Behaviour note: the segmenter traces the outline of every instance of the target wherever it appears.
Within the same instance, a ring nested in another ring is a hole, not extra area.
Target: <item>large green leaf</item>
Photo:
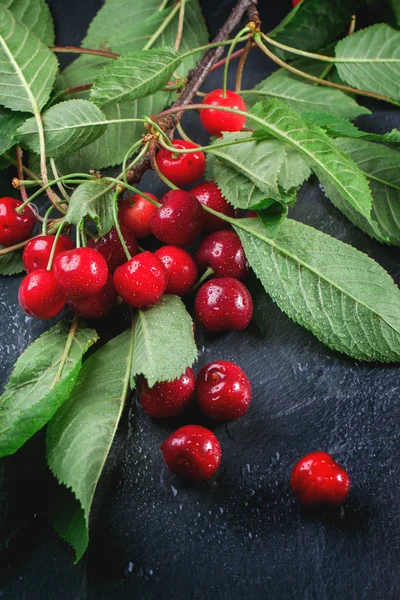
[[[68,337],[71,333],[69,324],[60,321],[51,329],[40,336],[34,343],[29,346],[16,362],[13,372],[3,394],[0,399],[0,456],[13,454],[31,437],[48,422],[69,396],[81,367],[82,356],[97,339],[95,330],[80,327],[76,330],[68,352]]]
[[[225,133],[222,138],[216,140],[215,145],[240,141],[241,143],[220,148],[212,148],[208,151],[215,156],[221,161],[243,175],[253,183],[267,196],[278,200],[280,196],[277,184],[278,175],[285,156],[285,147],[279,140],[272,139],[257,141],[252,136],[245,132],[238,132],[236,133]]]
[[[378,93],[400,100],[400,32],[393,29],[385,24],[377,24],[362,30],[342,40],[337,44],[335,53],[338,60],[336,67],[341,78],[353,87]]]
[[[372,201],[371,194],[366,178],[354,162],[337,148],[329,137],[319,128],[304,121],[294,112],[290,110],[287,106],[276,100],[267,100],[257,104],[251,109],[251,113],[256,117],[255,122],[268,134],[274,136],[290,145],[303,155],[312,165],[317,174],[322,173],[340,192],[343,196],[355,209],[369,219]],[[262,130],[254,133],[254,135],[262,134]]]
[[[128,330],[106,344],[85,361],[71,395],[49,424],[47,432],[47,458],[49,466],[59,482],[72,491],[65,506],[59,507],[53,518],[54,524],[61,537],[75,548],[77,561],[81,558],[88,545],[90,511],[95,491],[114,438],[128,393],[134,340],[133,331]]]
[[[107,127],[105,114],[90,101],[77,99],[58,103],[43,113],[43,126],[45,135],[46,149],[48,157],[56,157],[71,153],[91,143],[103,134]],[[16,134],[18,139],[36,153],[40,153],[40,145],[36,118],[30,118],[19,128]]]
[[[248,261],[269,294],[279,307],[295,321],[309,330],[328,346],[359,360],[390,362],[400,360],[400,292],[389,275],[372,259],[350,246],[299,222],[288,219],[282,224],[279,235],[273,240],[267,236],[262,224],[256,219],[243,219],[234,227],[242,241]]]
[[[373,200],[371,214],[372,220],[370,222],[357,212],[352,209],[336,190],[321,178],[321,182],[330,200],[349,220],[365,232],[380,241],[400,246],[400,153],[382,145],[360,140],[339,139],[335,142],[338,147],[349,155],[369,177]]]
[[[42,109],[49,97],[57,71],[57,61],[55,55],[42,43],[38,37],[30,32],[26,26],[16,20],[8,10],[0,5],[0,103],[13,110],[35,113]]]
[[[212,165],[210,169],[212,175],[211,179],[215,182],[228,202],[237,208],[246,209],[259,204],[266,198],[266,194],[263,192],[251,181],[247,177],[228,165],[219,161],[211,155],[208,155],[208,162],[212,159]]]
[[[132,388],[135,384],[135,377],[140,374],[144,375],[150,387],[160,381],[170,381],[180,377],[187,367],[191,366],[197,358],[197,350],[194,339],[193,330],[193,322],[180,298],[173,295],[167,295],[162,297],[158,304],[148,309],[138,311],[135,320],[135,342],[131,380]]]
[[[109,185],[96,181],[88,181],[78,186],[71,196],[66,217],[68,222],[77,226],[80,224],[85,217],[91,218],[95,223],[97,227],[99,236],[103,236],[110,230],[114,223],[113,218],[113,193]]]
[[[377,134],[364,132],[351,123],[339,117],[327,113],[315,112],[301,114],[302,118],[308,122],[316,125],[322,128],[327,132],[329,136],[335,138],[340,137],[344,137],[374,141],[378,141],[396,144],[400,143],[400,132],[398,129],[394,129],[384,134]]]
[[[21,22],[46,45],[50,46],[54,44],[55,35],[52,17],[48,6],[45,0],[0,0],[0,4],[9,10],[17,20]]]
[[[9,276],[14,275],[20,273],[24,271],[24,266],[22,260],[22,252],[18,251],[13,251],[0,256],[0,275],[5,276]],[[2,249],[1,245],[0,249]]]
[[[14,135],[19,126],[23,123],[26,118],[25,114],[13,112],[7,109],[0,107],[0,155],[4,153],[16,143],[16,140],[14,139]]]
[[[91,92],[91,98],[97,105],[102,106],[109,104],[121,103],[151,95],[164,87],[170,79],[176,68],[180,63],[179,54],[170,48],[156,49],[144,50],[131,52],[106,65],[95,80]]]
[[[354,99],[339,90],[321,86],[316,86],[301,80],[291,75],[286,71],[282,69],[275,72],[255,86],[254,90],[244,91],[244,95],[245,99],[249,98],[253,103],[265,97],[271,97],[280,100],[297,113],[316,111],[330,113],[346,119],[353,119],[362,114],[367,114],[371,112],[367,109],[358,105]]]

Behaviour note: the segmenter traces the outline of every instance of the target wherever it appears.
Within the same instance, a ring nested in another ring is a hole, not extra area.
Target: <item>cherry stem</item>
[[[61,182],[60,181],[56,184],[61,194],[66,202],[69,202],[70,198]],[[59,174],[57,170],[55,162],[53,158],[50,159],[50,164],[53,174],[54,178],[57,179],[59,178]]]
[[[24,203],[16,210],[19,212],[30,202],[34,199],[39,196],[48,188],[54,185],[60,181],[69,181],[71,177],[77,177],[75,176],[83,177],[87,179],[93,180],[93,176],[86,173],[73,173],[75,174],[66,175],[58,178],[52,181],[48,182],[44,185],[38,190]],[[32,184],[37,185],[37,181],[28,183]],[[84,181],[79,181],[78,179],[78,183],[84,183]],[[39,180],[39,184],[43,182]],[[29,182],[23,182],[26,184]]]
[[[198,280],[190,289],[189,291],[190,293],[195,291],[201,286],[203,282],[214,274],[214,270],[210,267],[208,267],[201,277]]]
[[[21,148],[18,144],[16,147],[17,167],[18,177],[22,182],[24,178],[23,172],[22,148],[21,150]],[[23,203],[28,201],[28,197],[27,192],[25,186],[21,184],[20,187],[21,198]]]
[[[114,193],[112,203],[113,217],[116,230],[122,246],[126,255],[126,256],[129,261],[132,257],[130,253],[122,233],[119,222],[118,215],[117,206],[117,202],[119,193],[117,189]]]
[[[22,164],[22,169],[24,173],[34,180],[40,180],[39,176],[29,169],[23,165]],[[17,166],[17,161],[11,157],[11,156],[6,153],[3,153],[2,156],[4,158],[11,164],[15,166]]]
[[[155,200],[146,194],[130,184],[125,184],[124,182],[123,186],[127,188],[129,190],[141,196],[157,207],[163,206],[159,202]],[[121,186],[122,185],[120,180],[116,178],[110,177],[107,176],[102,178],[103,181],[108,181],[114,183],[115,183]]]
[[[150,143],[146,143],[142,150],[128,166],[126,164],[129,158],[137,147],[143,142],[140,140],[133,144],[125,155],[123,160],[122,167],[122,172],[119,177],[123,176],[122,177],[123,181],[127,183],[126,175],[127,171],[135,165],[142,157],[147,151],[149,144]]]
[[[53,204],[52,206],[51,204],[50,206],[47,210],[44,216],[42,226],[42,234],[45,235],[47,234],[48,217],[54,208]]]
[[[153,147],[153,152],[151,148],[150,150],[150,157],[151,165],[153,169],[159,178],[169,187],[173,190],[178,190],[179,188],[174,184],[163,174],[159,168],[156,160],[155,151],[155,147]],[[168,150],[170,150],[169,146],[165,145]],[[174,147],[174,151],[175,153],[175,149]]]
[[[57,243],[64,225],[65,221],[64,218],[61,223],[59,225],[53,243],[52,248],[47,266],[47,270],[51,270],[55,252]]]
[[[242,84],[242,78],[245,64],[249,53],[253,45],[253,41],[250,37],[246,44],[243,52],[241,55],[239,63],[237,69],[236,73],[235,88],[235,93],[240,93]]]
[[[180,6],[178,23],[177,32],[174,48],[177,51],[179,51],[180,46],[182,38],[184,22],[185,12],[185,0],[180,0]]]
[[[217,144],[219,143],[212,144],[205,146],[196,146],[196,148],[178,149],[180,148],[173,147],[174,154],[188,154],[197,152],[201,151],[206,152],[212,152],[213,150],[229,146],[232,146],[245,143],[254,142],[254,138],[250,136],[249,137],[228,142]],[[164,142],[163,140],[159,139],[158,141],[160,145],[166,149],[171,150],[171,147]],[[205,105],[202,105],[198,108],[201,108]]]
[[[182,138],[183,139],[193,144],[195,144],[195,142],[187,135],[182,126],[180,122],[177,124],[177,128],[178,132]]]
[[[88,54],[93,55],[102,56],[106,58],[117,59],[120,55],[112,52],[103,50],[88,48],[84,48],[72,46],[54,46],[49,48],[56,53],[63,53],[84,54]]]
[[[224,58],[220,60],[211,67],[210,72],[212,72],[217,69],[224,65],[227,59],[227,57]],[[232,61],[236,58],[240,56],[245,52],[246,48],[247,47],[245,47],[238,50],[231,54],[230,59],[230,61]],[[257,47],[256,46],[256,45],[252,40],[251,44],[251,48]]]
[[[249,28],[247,26],[240,30],[233,40],[227,54],[223,75],[223,93],[221,97],[226,98],[227,85],[228,71],[231,57],[235,47],[238,42],[245,33],[249,33]]]

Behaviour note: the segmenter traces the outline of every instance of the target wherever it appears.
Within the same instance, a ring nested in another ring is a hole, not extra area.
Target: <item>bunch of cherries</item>
[[[225,199],[214,182],[207,180],[188,191],[176,189],[165,194],[160,203],[152,194],[134,195],[121,202],[118,215],[120,233],[115,226],[103,238],[89,240],[86,247],[76,248],[68,235],[40,235],[29,240],[23,251],[23,263],[27,273],[19,289],[19,304],[28,315],[41,319],[52,319],[67,305],[81,317],[97,319],[107,316],[116,304],[118,296],[126,303],[135,308],[144,309],[156,304],[164,293],[184,296],[200,286],[196,294],[194,309],[197,320],[204,330],[211,332],[243,330],[249,325],[253,311],[251,295],[243,282],[248,272],[248,265],[239,236],[219,217],[203,210],[204,206],[229,217],[235,217],[236,211]],[[231,362],[221,361],[207,365],[201,370],[196,383],[194,373],[190,368],[176,381],[158,383],[150,389],[145,380],[140,380],[139,395],[143,409],[153,418],[171,418],[183,412],[196,394],[199,405],[206,416],[217,421],[231,421],[243,416],[249,407],[252,395],[250,383],[242,369]],[[166,464],[178,476],[201,480],[211,477],[219,467],[221,456],[220,443],[210,430],[196,425],[188,425],[177,430],[161,445]],[[303,459],[293,469],[291,483],[294,493],[304,503],[320,502],[337,503],[343,500],[349,489],[349,476],[325,453],[315,453]],[[178,188],[191,185],[203,176],[205,168],[205,157],[202,151],[179,154],[161,147],[156,156],[157,166],[162,175]],[[36,220],[34,210],[13,198],[0,198],[0,245],[11,246],[27,239],[32,234]],[[220,135],[222,131],[240,131],[245,123],[245,116],[203,108],[200,115],[204,128],[213,135]],[[215,89],[203,99],[205,104],[246,110],[244,102],[238,94]],[[166,244],[154,252],[140,251],[136,240],[151,236]],[[179,150],[196,149],[197,145],[185,140],[173,140],[172,145]],[[208,233],[200,242],[194,257],[183,247],[192,246],[203,231]],[[131,257],[128,261],[119,233]],[[213,277],[204,283],[206,276]],[[198,281],[199,272],[204,274]]]

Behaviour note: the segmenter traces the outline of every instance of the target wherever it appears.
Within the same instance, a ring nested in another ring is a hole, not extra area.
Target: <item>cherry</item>
[[[218,361],[204,366],[198,375],[197,384],[197,397],[199,405],[201,409],[207,417],[220,421],[231,421],[239,418],[244,415],[249,408],[252,396],[252,391],[250,383],[246,375],[238,365],[228,361]]]
[[[117,294],[114,288],[112,275],[110,273],[106,283],[99,291],[92,295],[81,299],[68,301],[68,306],[77,314],[85,318],[92,319],[98,319],[103,318],[109,314],[116,304]]]
[[[294,8],[295,7],[302,1],[300,0],[292,0],[292,4]]]
[[[233,206],[230,205],[223,196],[216,183],[209,181],[205,181],[190,190],[190,193],[196,197],[202,205],[207,206],[216,211],[230,217],[235,217],[236,212]],[[212,214],[205,212],[204,215],[204,226],[207,231],[215,231],[226,228],[227,226],[226,222]]]
[[[205,169],[205,157],[202,151],[190,153],[176,153],[161,147],[156,156],[156,161],[159,169],[164,176],[175,185],[181,187],[192,183],[201,178]],[[185,140],[173,140],[172,143],[175,148],[182,149],[190,149],[197,148],[197,145]]]
[[[124,200],[119,209],[119,220],[120,224],[133,233],[136,238],[145,238],[151,234],[150,227],[150,220],[156,209],[156,206],[139,194],[136,194],[131,197]],[[147,195],[158,202],[158,199],[153,194],[147,193]]]
[[[317,504],[338,505],[342,503],[348,494],[350,487],[350,479],[346,471],[336,463],[328,453],[323,451],[317,451],[306,455],[296,463],[292,470],[290,478],[290,484],[293,492],[297,499],[303,504],[308,506]]]
[[[112,227],[109,233],[95,241],[96,240],[89,240],[87,246],[96,250],[105,258],[109,271],[114,272],[117,267],[126,262],[127,258],[119,237],[118,233],[115,227]],[[131,256],[136,255],[139,251],[137,243],[132,233],[121,225],[121,232]]]
[[[90,296],[101,290],[106,283],[108,276],[108,269],[106,261],[102,255],[96,250],[92,248],[78,248],[60,253],[55,259],[53,269],[56,279],[61,290],[69,300],[76,300]]]
[[[245,123],[246,117],[242,115],[220,110],[206,109],[200,110],[200,119],[206,131],[212,135],[220,136],[222,132],[235,132],[241,130]],[[246,111],[246,106],[244,101],[240,95],[232,91],[226,90],[226,96],[224,97],[223,89],[216,89],[206,95],[203,100],[202,104],[204,104]]]
[[[10,197],[2,197],[0,200],[0,244],[7,247],[25,240],[32,234],[36,221],[34,213],[31,207],[28,204],[20,213],[15,210],[23,203]]]
[[[166,288],[168,280],[168,276],[165,268],[160,259],[149,251],[145,251],[137,255],[124,264],[118,267],[114,274],[114,286],[117,292],[125,302],[134,307],[139,308],[146,308],[156,303],[160,299]]]
[[[183,190],[172,190],[165,194],[161,201],[162,205],[155,212],[150,221],[150,227],[153,235],[166,244],[170,244],[178,246],[186,246],[192,244],[196,239],[200,233],[203,227],[204,217],[204,212],[200,203],[191,193]]]
[[[139,395],[142,406],[146,413],[155,418],[168,418],[176,416],[183,412],[190,403],[193,397],[195,389],[195,377],[193,369],[187,368],[184,374],[174,381],[157,383],[151,388],[149,388],[147,382],[142,378],[139,388]]]
[[[66,301],[64,294],[60,290],[53,272],[45,269],[39,269],[30,272],[24,278],[21,283],[18,294],[18,298],[20,305],[24,312],[33,317],[41,319],[50,319],[54,317],[64,308]]]
[[[220,230],[209,235],[202,240],[196,253],[196,259],[199,266],[205,269],[209,267],[212,269],[217,277],[232,277],[241,280],[245,278],[248,273],[248,265],[239,236],[234,231],[228,230]]]
[[[166,293],[179,295],[181,296],[189,292],[189,291],[196,281],[198,274],[198,270],[195,262],[191,255],[186,251],[176,246],[163,246],[154,253],[163,263],[168,275],[168,281],[166,289]]]
[[[220,464],[221,458],[221,452],[220,445],[215,435],[210,431],[203,427],[195,425],[188,425],[180,428],[170,435],[167,439],[161,446],[165,463],[170,470],[180,477],[196,480],[205,480],[210,478],[217,470]]]
[[[25,269],[27,273],[37,269],[46,269],[55,239],[55,235],[42,235],[31,239],[24,248],[22,258]],[[71,238],[66,235],[60,235],[57,241],[54,257],[64,251],[74,248],[74,244]]]
[[[199,289],[195,301],[195,312],[197,318],[204,330],[213,332],[217,332],[233,330],[244,330],[248,325],[252,317],[253,309],[253,304],[249,291],[241,282],[233,278],[227,277],[225,278],[217,278],[207,282]]]

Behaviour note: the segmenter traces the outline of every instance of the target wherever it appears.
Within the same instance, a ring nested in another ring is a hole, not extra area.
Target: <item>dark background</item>
[[[398,367],[360,364],[328,349],[281,313],[265,295],[254,294],[258,298],[255,323],[245,332],[209,337],[197,331],[200,358],[196,369],[215,359],[233,360],[243,367],[252,381],[254,397],[249,413],[236,423],[214,427],[223,449],[223,464],[216,478],[207,483],[192,484],[179,481],[164,468],[158,445],[179,422],[165,424],[152,422],[135,403],[126,412],[97,494],[91,526],[90,550],[77,566],[73,566],[73,551],[54,535],[46,516],[50,482],[43,460],[43,435],[37,435],[24,449],[2,463],[0,501],[1,547],[0,598],[8,599],[170,599],[178,600],[211,599],[361,599],[398,598],[400,585],[399,416],[400,373]],[[328,450],[351,474],[352,486],[349,498],[340,510],[305,511],[290,493],[288,482],[291,466],[305,453],[319,449]],[[357,230],[326,200],[315,179],[304,185],[292,216],[357,247],[380,262],[400,283],[399,250],[382,246]],[[19,311],[16,300],[20,277],[2,279],[0,289],[0,384],[4,384],[18,355],[50,324],[32,320]],[[50,0],[60,45],[78,45],[102,0]],[[400,113],[386,106],[368,103],[375,113],[358,121],[366,130],[383,131],[400,126]],[[212,37],[217,32],[234,1],[203,0],[202,5]],[[262,54],[251,52],[242,87],[250,88],[274,68]],[[278,23],[291,6],[288,0],[277,3],[260,1],[265,31]],[[198,117],[184,119],[188,133],[203,142]],[[221,86],[222,70],[213,73],[203,90]],[[147,176],[144,188],[158,192],[151,177]],[[1,186],[2,195],[9,191],[6,176]],[[107,326],[109,335],[117,328],[117,323]]]

